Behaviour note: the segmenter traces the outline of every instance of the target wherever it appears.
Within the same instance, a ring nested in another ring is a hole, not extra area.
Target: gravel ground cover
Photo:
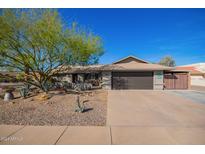
[[[98,126],[102,126],[106,124],[107,104],[107,91],[101,90],[95,90],[89,95],[79,97],[81,101],[85,101],[85,106],[87,111],[83,113],[79,113],[75,112],[76,106],[77,106],[76,99],[76,94],[67,94],[63,92],[53,92],[49,94],[53,97],[45,101],[39,101],[36,96],[25,99],[19,98],[15,95],[17,98],[11,101],[6,103],[0,98],[0,124],[24,125],[63,125],[88,126],[93,125]]]

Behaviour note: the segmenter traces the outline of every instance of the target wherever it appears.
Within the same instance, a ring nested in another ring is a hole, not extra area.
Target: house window
[[[72,74],[72,82],[75,83],[77,82],[77,74]]]
[[[98,79],[98,75],[99,77],[98,73],[89,73],[85,74],[85,80],[96,79]]]

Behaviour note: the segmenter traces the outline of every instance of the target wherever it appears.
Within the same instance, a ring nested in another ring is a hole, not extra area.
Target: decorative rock
[[[6,92],[4,97],[4,101],[6,101],[6,102],[11,100],[15,98],[14,97],[13,93]]]

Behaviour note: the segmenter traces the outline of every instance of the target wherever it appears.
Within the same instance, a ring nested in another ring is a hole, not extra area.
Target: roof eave
[[[128,58],[132,58],[136,59],[145,63],[149,63],[149,62],[141,59],[131,55],[123,58],[121,58],[121,59],[117,61],[112,63],[112,64],[116,64],[119,63],[119,62],[124,60]]]

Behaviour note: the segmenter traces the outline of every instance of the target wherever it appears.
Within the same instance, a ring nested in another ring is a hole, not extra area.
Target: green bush
[[[28,87],[23,87],[19,89],[19,90],[21,97],[25,98],[27,95],[28,97],[29,89]]]

